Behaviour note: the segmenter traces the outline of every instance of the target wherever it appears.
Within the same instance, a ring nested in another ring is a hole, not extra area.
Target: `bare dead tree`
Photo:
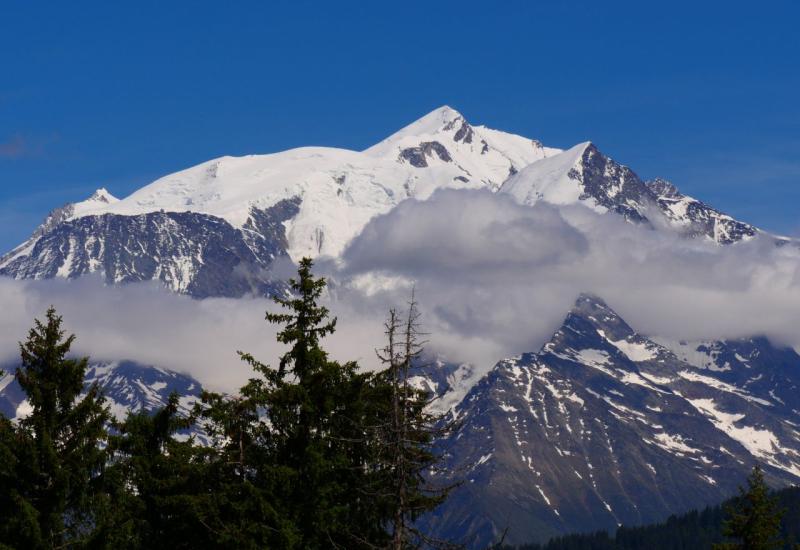
[[[439,488],[432,486],[425,474],[436,467],[440,459],[432,449],[435,439],[450,430],[450,425],[444,422],[443,416],[430,412],[429,407],[434,397],[411,384],[412,369],[424,354],[425,334],[421,329],[421,314],[413,290],[403,319],[394,308],[389,311],[384,327],[387,340],[386,346],[378,352],[378,357],[386,366],[385,374],[391,387],[391,404],[390,415],[382,441],[390,485],[393,513],[390,527],[391,539],[389,549],[396,550],[412,548],[459,548],[456,544],[436,539],[425,534],[415,524],[415,520],[424,513],[432,510],[444,500],[453,486]]]

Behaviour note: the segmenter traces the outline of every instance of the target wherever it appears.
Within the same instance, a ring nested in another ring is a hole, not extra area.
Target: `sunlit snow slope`
[[[369,220],[410,198],[424,200],[439,188],[486,189],[510,194],[526,206],[542,201],[558,204],[580,203],[600,212],[617,214],[632,222],[660,229],[671,228],[687,236],[728,244],[752,237],[757,230],[680,193],[662,180],[645,183],[630,169],[602,154],[595,145],[585,142],[565,151],[543,146],[539,141],[470,124],[461,114],[448,107],[440,107],[363,152],[324,147],[305,147],[273,154],[218,158],[164,177],[119,200],[102,188],[87,200],[55,209],[27,241],[0,259],[0,275],[29,279],[60,277],[73,278],[92,272],[102,272],[109,284],[155,280],[174,291],[198,297],[282,293],[286,285],[270,273],[275,263],[284,258],[296,261],[305,256],[338,256]]]

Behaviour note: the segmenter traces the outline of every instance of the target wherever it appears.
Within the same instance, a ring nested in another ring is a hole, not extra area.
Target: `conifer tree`
[[[98,546],[120,548],[195,548],[205,546],[207,541],[197,511],[205,508],[203,456],[208,452],[203,446],[196,445],[193,439],[179,440],[174,437],[177,432],[190,426],[193,420],[180,416],[178,407],[179,397],[172,392],[165,407],[153,413],[145,411],[130,412],[125,420],[117,426],[117,433],[109,438],[110,461],[105,473],[105,481],[113,506],[94,539]]]
[[[197,510],[210,546],[242,548],[298,548],[300,537],[289,516],[286,495],[293,484],[294,471],[275,462],[275,442],[270,429],[262,423],[259,416],[261,397],[250,392],[255,384],[251,380],[235,398],[209,392],[203,392],[201,403],[196,407],[201,429],[211,438],[212,445],[206,470],[205,490],[210,496],[204,507]]]
[[[312,274],[312,260],[304,259],[300,262],[297,279],[290,279],[292,293],[291,297],[274,299],[285,311],[266,314],[267,321],[283,326],[277,335],[278,341],[289,346],[275,370],[247,353],[240,354],[256,373],[234,399],[212,394],[206,394],[198,413],[207,431],[215,436],[218,456],[214,462],[226,483],[209,522],[215,532],[234,538],[237,546],[296,548],[370,548],[383,545],[387,539],[384,517],[368,489],[373,448],[366,427],[378,410],[369,401],[371,375],[359,372],[357,364],[331,361],[319,341],[334,331],[336,322],[319,302],[326,283]]]
[[[727,516],[723,528],[723,535],[737,540],[737,542],[717,544],[715,548],[721,550],[735,549],[756,550],[766,550],[783,547],[783,542],[779,539],[781,518],[784,512],[778,509],[776,499],[770,495],[769,489],[764,480],[763,470],[757,465],[753,469],[747,480],[747,489],[740,487],[740,494],[726,512]]]
[[[78,545],[90,538],[97,525],[97,511],[103,500],[99,477],[106,457],[100,446],[106,441],[106,425],[110,416],[96,384],[84,389],[84,378],[88,360],[67,358],[75,336],[65,337],[61,318],[51,306],[46,315],[46,324],[36,320],[26,342],[20,344],[21,365],[14,375],[27,398],[31,412],[14,426],[4,419],[0,428],[4,457],[3,476],[13,476],[9,487],[4,487],[0,538],[12,547],[29,548],[60,548],[70,545]]]
[[[315,278],[311,272],[312,261],[306,257],[299,264],[298,277],[291,280],[293,297],[275,300],[285,311],[281,313],[267,313],[267,321],[283,325],[277,336],[278,341],[291,346],[281,359],[276,373],[245,355],[245,359],[258,371],[265,374],[268,385],[254,387],[250,391],[266,390],[265,410],[278,446],[277,463],[294,468],[295,482],[290,499],[294,522],[303,537],[302,545],[306,548],[355,547],[381,544],[386,536],[380,517],[375,516],[377,509],[369,505],[369,499],[362,491],[367,482],[368,470],[369,442],[365,437],[366,394],[369,376],[359,372],[357,364],[332,361],[319,343],[321,338],[334,332],[337,319],[330,319],[328,309],[318,303],[326,284],[324,278]]]
[[[421,515],[434,509],[445,500],[453,486],[434,486],[425,475],[435,470],[440,459],[433,450],[434,440],[454,427],[443,416],[429,412],[429,406],[435,397],[409,385],[410,370],[422,357],[424,350],[423,334],[420,328],[420,314],[413,290],[407,313],[403,320],[395,309],[390,310],[385,324],[386,346],[377,353],[379,358],[387,367],[376,378],[389,384],[389,410],[384,417],[389,419],[381,438],[383,450],[382,458],[386,472],[384,482],[390,516],[388,527],[391,537],[390,549],[395,550],[424,547],[439,548],[456,548],[454,544],[428,536],[416,527],[415,522]]]

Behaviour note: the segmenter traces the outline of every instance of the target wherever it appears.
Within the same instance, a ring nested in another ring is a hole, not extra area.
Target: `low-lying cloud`
[[[475,359],[484,365],[504,356],[537,349],[551,336],[580,292],[591,292],[603,298],[638,331],[671,338],[692,340],[765,334],[782,343],[800,345],[797,322],[800,317],[800,251],[793,245],[777,247],[768,236],[725,247],[627,223],[620,216],[599,214],[581,205],[558,208],[541,203],[531,208],[514,203],[508,196],[479,191],[441,191],[425,202],[409,201],[370,224],[346,251],[340,275],[351,282],[351,302],[366,289],[372,289],[372,299],[382,295],[383,304],[400,301],[403,292],[377,290],[376,279],[413,281],[425,309],[434,344],[458,360]]]
[[[276,328],[265,321],[265,310],[279,310],[273,302],[262,298],[196,300],[171,293],[154,283],[140,283],[114,287],[105,286],[100,276],[89,276],[76,280],[20,281],[0,277],[0,364],[12,364],[18,357],[18,342],[25,339],[34,318],[43,319],[48,306],[53,305],[64,319],[64,328],[77,336],[73,349],[76,354],[89,356],[94,360],[112,360],[127,359],[191,374],[212,390],[233,391],[253,375],[251,369],[237,357],[236,350],[250,352],[265,363],[277,364],[277,358],[286,349],[275,341]],[[357,359],[366,364],[373,362],[374,350],[367,342],[379,345],[382,329],[356,322],[341,324],[337,334],[326,342],[332,357],[344,360]],[[365,343],[357,352],[356,344]]]
[[[375,366],[374,348],[382,346],[382,321],[387,308],[404,306],[414,285],[432,350],[452,360],[474,362],[484,372],[500,358],[538,349],[558,327],[579,293],[590,292],[602,297],[638,331],[669,338],[691,340],[727,338],[764,334],[781,343],[800,347],[800,253],[794,245],[778,247],[767,237],[727,247],[683,239],[674,234],[635,226],[614,215],[601,215],[582,206],[518,205],[508,196],[479,191],[439,191],[426,201],[408,200],[386,215],[372,220],[338,260],[318,260],[317,269],[332,281],[328,303],[339,319],[338,332],[325,343],[336,359],[356,359],[369,368]],[[0,281],[0,359],[10,360],[35,315],[41,317],[50,303],[64,315],[68,330],[78,333],[77,351],[102,359],[132,359],[189,373],[214,389],[234,390],[252,373],[234,354],[237,349],[249,351],[265,362],[275,363],[283,348],[274,341],[275,329],[264,322],[264,311],[276,306],[261,298],[195,300],[171,294],[151,283],[105,288],[97,276],[73,281]]]

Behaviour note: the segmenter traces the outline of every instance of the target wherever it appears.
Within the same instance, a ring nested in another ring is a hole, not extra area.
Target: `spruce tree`
[[[776,499],[770,495],[769,487],[765,484],[763,472],[757,464],[753,469],[747,480],[747,489],[740,487],[740,494],[726,510],[726,518],[723,528],[723,535],[738,541],[714,545],[716,549],[731,549],[766,550],[783,547],[783,542],[779,539],[781,518],[784,512],[778,509]]]
[[[114,504],[94,539],[98,546],[110,546],[116,548],[198,548],[206,545],[199,510],[205,509],[208,497],[204,492],[204,457],[207,451],[203,446],[196,445],[193,438],[179,439],[175,437],[178,432],[191,426],[192,420],[179,415],[179,397],[173,392],[164,407],[154,412],[130,412],[124,422],[118,424],[116,433],[109,438],[110,461],[105,473],[105,485]]]
[[[275,439],[270,428],[260,420],[262,396],[251,393],[255,380],[241,389],[239,396],[229,397],[218,393],[204,392],[201,403],[196,407],[200,427],[211,440],[206,469],[204,487],[210,499],[197,511],[210,547],[233,548],[299,548],[300,537],[291,519],[286,497],[294,483],[294,471],[275,462]]]
[[[313,277],[311,259],[302,259],[297,278],[290,280],[292,296],[274,299],[285,311],[277,313],[267,312],[266,319],[281,326],[276,339],[290,348],[281,356],[277,370],[262,363],[249,354],[239,353],[257,374],[233,398],[207,393],[197,411],[205,429],[217,441],[214,465],[223,484],[207,522],[215,534],[240,547],[323,548],[371,548],[386,543],[385,519],[368,488],[374,449],[367,429],[380,409],[369,402],[371,375],[360,372],[356,364],[332,361],[321,346],[321,339],[335,330],[336,321],[319,301],[326,284],[324,279]]]
[[[51,306],[46,315],[46,324],[36,320],[26,342],[20,344],[21,364],[14,376],[25,393],[31,410],[30,414],[14,425],[4,419],[0,428],[4,466],[0,475],[6,478],[2,492],[3,520],[0,524],[0,535],[6,545],[23,548],[59,548],[79,545],[88,540],[97,526],[97,512],[104,499],[100,486],[99,476],[105,461],[105,454],[101,447],[106,441],[106,424],[110,417],[99,389],[95,384],[85,389],[84,380],[88,359],[67,358],[75,335],[65,337],[61,318]]]
[[[337,320],[330,318],[328,309],[318,303],[326,284],[325,279],[313,277],[312,261],[306,257],[299,263],[298,278],[290,280],[294,296],[275,300],[285,311],[281,313],[266,313],[267,321],[283,325],[277,336],[278,341],[291,347],[280,359],[278,371],[272,371],[245,354],[245,359],[258,371],[265,374],[266,385],[255,384],[250,391],[264,391],[266,415],[277,445],[276,462],[294,470],[294,483],[289,500],[294,522],[302,536],[302,547],[307,548],[353,548],[381,545],[386,538],[382,522],[364,489],[368,481],[370,446],[364,430],[369,407],[365,399],[368,389],[369,374],[360,373],[356,364],[331,361],[320,344],[321,338],[334,332]]]

